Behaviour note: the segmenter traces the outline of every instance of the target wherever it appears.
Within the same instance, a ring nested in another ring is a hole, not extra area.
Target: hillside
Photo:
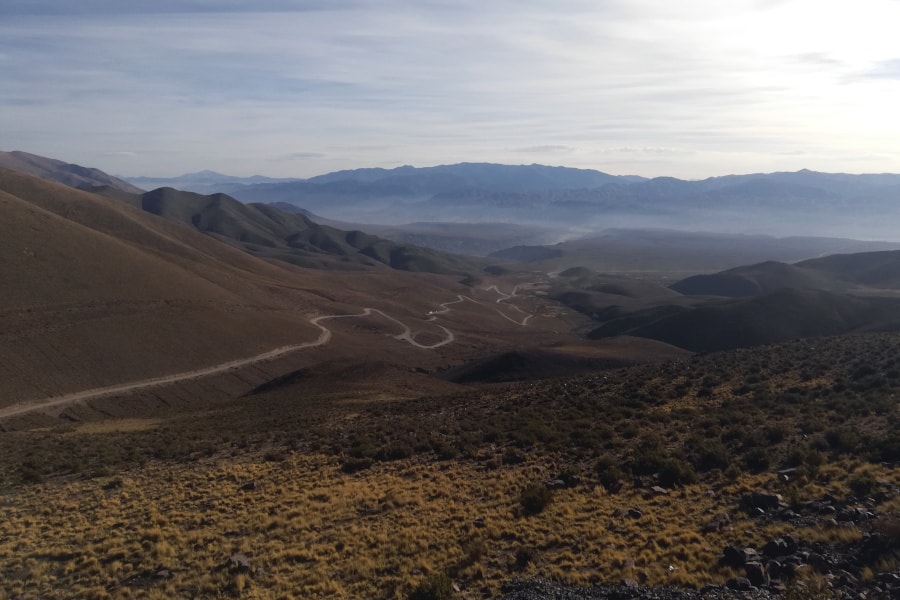
[[[781,289],[812,289],[838,291],[849,286],[821,270],[782,263],[774,261],[770,261],[750,266],[740,267],[715,274],[693,276],[672,284],[670,288],[682,294],[731,297],[735,298],[759,296]]]
[[[768,294],[747,299],[708,303],[693,307],[672,307],[666,310],[653,308],[610,320],[592,331],[589,336],[595,339],[619,335],[631,335],[650,338],[693,351],[704,352],[774,343],[799,338],[845,334],[863,331],[894,331],[900,329],[900,298],[857,297],[816,290],[782,289]]]
[[[283,270],[190,231],[114,201],[7,170],[0,170],[2,220],[10,228],[0,241],[4,256],[12,258],[0,264],[4,293],[0,295],[2,376],[3,402],[168,373],[261,352],[314,334],[302,312],[288,311],[288,298],[275,289],[290,274]]]
[[[585,267],[597,272],[639,274],[643,276],[652,276],[674,282],[689,276],[725,270],[770,261],[790,263],[832,254],[895,250],[900,244],[891,242],[877,242],[851,239],[795,236],[785,237],[658,229],[608,229],[580,236],[573,235],[566,241],[547,246],[526,246],[510,248],[491,254],[490,258],[522,262],[527,269],[554,272],[576,267]]]
[[[107,186],[129,193],[140,193],[141,189],[123,180],[114,177],[94,168],[90,168],[19,151],[5,152],[0,151],[0,167],[24,173],[79,189],[85,189],[89,190],[96,187]]]
[[[842,281],[879,288],[896,289],[900,288],[900,252],[894,251],[883,251],[879,252],[863,252],[851,254],[836,254],[816,259],[812,259],[798,263],[797,267],[813,270],[836,278]]]
[[[376,373],[337,367],[330,370],[331,393],[314,388],[315,369],[210,411],[80,423],[0,434],[0,480],[8,510],[0,523],[0,572],[7,590],[18,596],[56,598],[110,594],[180,597],[302,596],[309,598],[577,598],[746,599],[862,597],[892,600],[900,589],[900,486],[898,335],[865,335],[804,341],[538,382],[498,385],[471,390],[403,389],[404,398],[366,396],[350,385]]]
[[[303,214],[285,212],[271,205],[257,204],[245,205],[224,194],[203,195],[166,188],[161,188],[141,195],[139,203],[143,210],[183,224],[263,258],[282,260],[302,267],[334,269],[359,269],[383,265],[404,271],[456,274],[477,270],[477,265],[461,258],[414,246],[398,244],[358,231],[344,231],[316,223]]]

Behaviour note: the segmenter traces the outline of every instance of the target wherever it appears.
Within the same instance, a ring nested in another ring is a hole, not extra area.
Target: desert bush
[[[617,493],[621,488],[626,476],[625,472],[618,466],[618,462],[610,456],[602,456],[597,461],[595,465],[595,471],[601,484],[609,493]]]
[[[518,570],[524,570],[528,565],[533,563],[537,558],[537,552],[534,548],[526,547],[519,547],[515,554],[515,560],[514,567]]]
[[[658,447],[651,444],[646,444],[638,450],[631,462],[631,471],[637,475],[655,475],[660,485],[666,487],[689,484],[695,482],[697,478],[694,468],[687,462],[677,455],[666,455]]]
[[[409,445],[405,443],[396,441],[388,444],[379,449],[375,455],[375,459],[381,461],[392,461],[407,458],[413,454],[413,448]]]
[[[358,458],[350,457],[341,464],[341,469],[344,473],[351,474],[370,468],[375,462],[373,458]]]
[[[479,537],[475,537],[468,540],[462,544],[462,549],[464,553],[463,565],[467,566],[479,562],[487,552],[487,546],[484,539]]]
[[[446,573],[440,572],[431,575],[414,589],[409,596],[409,600],[446,600],[452,597],[453,593],[452,583],[449,576]]]
[[[825,439],[831,449],[838,452],[848,452],[854,450],[859,441],[859,437],[856,432],[846,427],[828,429],[825,433]]]
[[[855,496],[860,497],[864,497],[869,495],[875,490],[878,485],[874,477],[868,472],[854,474],[848,481],[848,486]]]
[[[529,516],[539,514],[548,506],[552,499],[552,492],[546,486],[541,483],[533,483],[528,486],[521,492],[519,500],[525,515]]]
[[[697,439],[688,440],[686,451],[689,457],[691,463],[697,471],[703,472],[707,472],[714,469],[726,469],[730,463],[729,453],[726,447],[722,443],[715,440]]]
[[[769,453],[764,447],[754,447],[743,456],[742,462],[745,468],[752,472],[760,472],[769,468],[771,461]]]

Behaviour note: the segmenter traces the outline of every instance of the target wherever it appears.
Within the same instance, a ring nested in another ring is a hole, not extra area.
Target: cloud
[[[537,146],[531,146],[511,149],[515,152],[547,154],[554,153],[568,153],[572,152],[576,149],[574,147],[562,145],[541,145]]]
[[[859,75],[863,78],[886,79],[900,79],[900,58],[895,58],[893,59],[881,61],[872,68]]]
[[[149,3],[114,0],[0,0],[0,54],[16,60],[0,60],[0,126],[6,146],[47,150],[65,160],[85,163],[88,151],[112,171],[135,168],[117,149],[137,148],[147,171],[179,173],[207,168],[297,176],[318,174],[288,169],[387,165],[520,160],[523,153],[562,157],[573,166],[602,168],[605,158],[630,159],[641,169],[651,157],[668,170],[646,173],[691,176],[763,168],[787,149],[816,146],[836,157],[890,146],[900,133],[894,108],[872,106],[873,88],[899,76],[894,39],[891,3],[872,0],[873,12],[864,18],[830,4],[816,13],[810,0],[754,1],[687,0],[676,5],[658,0],[563,0],[429,1],[171,0]],[[866,73],[847,86],[848,73]]]
[[[325,158],[328,156],[326,154],[317,152],[296,152],[278,158],[275,160],[284,160],[307,159],[318,159]]]

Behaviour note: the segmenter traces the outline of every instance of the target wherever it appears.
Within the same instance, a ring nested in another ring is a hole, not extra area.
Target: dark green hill
[[[878,251],[849,254],[837,254],[799,262],[796,266],[832,276],[843,281],[875,287],[893,289],[900,288],[900,251]]]
[[[611,320],[591,332],[588,336],[594,339],[619,335],[630,335],[654,339],[693,351],[711,351],[779,342],[793,339],[867,331],[890,331],[900,329],[900,298],[857,297],[818,290],[783,289],[775,292],[754,298],[710,303],[697,307],[663,311],[652,309],[631,314],[626,317]]]
[[[829,274],[797,266],[775,261],[768,261],[759,264],[731,269],[720,273],[688,277],[670,286],[674,290],[685,295],[695,295],[718,296],[738,298],[759,296],[781,289],[815,289],[836,291],[848,287]]]
[[[161,188],[142,195],[139,204],[143,210],[192,227],[202,232],[261,257],[281,260],[304,267],[319,268],[360,269],[383,265],[400,270],[449,274],[463,273],[474,268],[466,259],[410,245],[401,245],[358,231],[345,231],[315,223],[303,214],[285,212],[271,205],[259,204],[244,204],[224,194],[205,195],[168,188]]]

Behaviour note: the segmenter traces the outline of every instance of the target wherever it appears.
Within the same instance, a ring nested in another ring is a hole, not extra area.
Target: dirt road
[[[444,340],[431,344],[423,344],[416,341],[409,326],[379,309],[366,307],[362,313],[318,316],[310,319],[310,323],[322,330],[315,341],[280,347],[265,353],[200,369],[127,383],[87,390],[38,400],[22,402],[6,407],[0,408],[0,419],[7,418],[41,410],[58,407],[77,402],[115,395],[132,393],[152,388],[215,375],[261,362],[268,361],[299,350],[318,347],[328,343],[332,336],[331,330],[321,324],[324,320],[371,316],[374,313],[399,326],[403,331],[391,337],[421,349],[430,350],[455,342],[455,334],[443,325],[434,325],[444,332]],[[437,314],[444,314],[450,311],[450,306],[467,300],[480,304],[480,302],[466,296],[458,295],[456,300],[440,304],[440,309],[429,313],[428,322],[434,321]],[[531,316],[514,305],[510,306],[526,315],[522,321],[516,321],[499,310],[496,311],[504,318],[518,325],[526,325]],[[486,289],[495,291],[501,296],[496,303],[515,297],[518,287],[514,288],[512,295],[503,293],[495,285]]]
[[[86,390],[69,394],[15,404],[11,406],[0,408],[0,419],[24,414],[35,411],[67,405],[75,402],[115,395],[132,393],[155,387],[207,377],[261,362],[268,361],[299,350],[318,347],[328,343],[332,336],[331,330],[320,323],[326,320],[369,316],[376,313],[401,327],[402,333],[391,336],[421,349],[433,349],[451,343],[455,340],[454,334],[446,328],[438,325],[446,334],[445,339],[430,345],[420,344],[413,339],[411,329],[400,321],[375,308],[365,308],[362,313],[318,316],[310,319],[310,323],[322,330],[315,341],[280,347],[262,354],[235,360],[204,368],[122,384]]]

